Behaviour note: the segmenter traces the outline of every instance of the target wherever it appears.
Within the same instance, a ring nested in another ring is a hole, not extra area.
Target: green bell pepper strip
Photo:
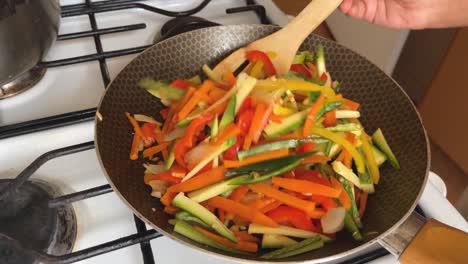
[[[253,147],[247,150],[241,151],[238,152],[238,160],[242,160],[247,157],[262,153],[266,151],[270,151],[287,148],[295,148],[304,143],[309,142],[320,143],[324,143],[329,142],[328,140],[320,138],[306,138],[304,139],[293,139],[274,142],[261,145]]]
[[[338,135],[323,128],[320,128],[315,126],[311,129],[310,133],[315,134],[332,141],[343,146],[351,155],[354,160],[355,161],[358,172],[363,173],[364,173],[365,167],[363,159],[361,155],[353,145],[348,141],[344,138]]]
[[[224,174],[226,177],[249,174],[253,172],[262,173],[266,173],[274,171],[282,168],[298,160],[300,160],[312,154],[313,153],[303,153],[300,154],[269,160],[264,161],[252,164],[237,168],[233,170],[228,171]]]
[[[338,101],[333,101],[326,103],[322,106],[317,114],[315,121],[321,118],[322,116],[328,112],[332,111],[338,108],[343,104],[343,100],[336,100]]]
[[[351,202],[351,207],[349,210],[353,219],[354,222],[356,223],[357,227],[362,228],[362,224],[360,218],[359,212],[356,204],[354,192],[348,181],[344,178],[342,177],[341,176],[339,180],[346,192],[350,198]]]
[[[363,238],[349,211],[347,211],[345,215],[344,224],[346,230],[352,234],[353,238],[357,241],[362,241],[363,239]]]

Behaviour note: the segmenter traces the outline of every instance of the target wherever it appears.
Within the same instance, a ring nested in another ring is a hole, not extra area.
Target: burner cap
[[[34,67],[34,68],[22,74],[14,80],[8,83],[0,85],[0,99],[11,97],[29,89],[39,82],[43,77],[47,69],[43,67]]]
[[[14,192],[7,196],[4,200],[0,201],[0,244],[0,263],[7,264],[20,264],[36,263],[36,260],[32,259],[30,255],[20,251],[7,237],[18,241],[24,249],[30,249],[40,252],[56,255],[62,255],[71,252],[76,238],[76,216],[71,206],[63,206],[55,208],[49,208],[48,203],[52,198],[61,195],[56,188],[43,182],[38,182],[26,182]],[[5,186],[12,180],[0,180],[0,190]]]
[[[199,17],[191,16],[186,17],[180,17],[174,18],[170,20],[163,25],[159,34],[155,37],[154,42],[157,42],[179,34],[197,29],[215,26],[220,25],[218,24]]]

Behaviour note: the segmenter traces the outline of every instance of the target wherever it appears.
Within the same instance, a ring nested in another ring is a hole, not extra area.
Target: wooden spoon
[[[276,56],[272,61],[278,74],[287,73],[298,49],[305,39],[341,4],[342,0],[312,0],[303,10],[300,14],[293,19],[289,24],[280,30],[268,36],[253,42],[244,47],[237,50],[231,54],[218,64],[213,70],[216,78],[220,80],[224,73],[228,70],[234,72],[246,59],[246,52],[253,50],[258,50],[266,52],[275,52]]]

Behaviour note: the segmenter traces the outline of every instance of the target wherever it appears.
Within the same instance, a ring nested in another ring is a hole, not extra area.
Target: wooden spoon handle
[[[406,249],[405,249],[400,257],[399,261],[404,264],[411,264],[422,263],[426,264],[445,263],[468,263],[468,234],[460,230],[450,227],[431,218],[422,228]]]
[[[289,37],[294,36],[294,40],[302,43],[305,39],[308,36],[333,12],[337,9],[342,2],[342,0],[313,0],[282,30],[281,30],[283,34]]]

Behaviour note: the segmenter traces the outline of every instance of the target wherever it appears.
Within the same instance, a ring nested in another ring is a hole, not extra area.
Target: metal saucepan
[[[96,121],[96,129],[95,140],[98,157],[111,185],[115,191],[137,216],[165,235],[187,245],[209,253],[242,260],[261,260],[256,257],[248,257],[228,254],[199,244],[173,232],[173,227],[167,222],[171,217],[163,212],[163,208],[158,199],[150,196],[151,189],[143,183],[143,160],[129,161],[129,152],[132,141],[132,129],[123,113],[144,114],[158,117],[162,104],[147,92],[136,85],[139,80],[146,77],[164,80],[170,80],[178,78],[188,78],[200,73],[201,66],[207,62],[212,67],[231,52],[254,40],[265,36],[279,29],[275,26],[251,25],[213,27],[194,31],[179,35],[161,42],[151,47],[126,66],[109,86],[99,105],[98,110],[104,119]],[[362,116],[361,121],[368,131],[373,131],[379,127],[383,129],[401,164],[401,170],[395,170],[387,164],[381,168],[382,176],[374,194],[370,196],[367,210],[363,219],[364,225],[363,233],[367,238],[365,242],[358,243],[346,232],[339,233],[335,241],[318,250],[279,261],[308,261],[316,263],[337,259],[366,248],[395,231],[413,212],[427,179],[430,159],[427,136],[415,107],[400,86],[376,66],[360,55],[336,43],[315,35],[311,35],[304,41],[301,50],[314,50],[318,44],[324,45],[326,52],[327,68],[335,79],[343,81],[342,93],[348,97],[361,103]],[[393,252],[400,253],[405,243],[393,248]],[[388,239],[381,243],[391,243]]]
[[[36,66],[47,52],[56,38],[59,26],[60,16],[60,7],[59,0],[2,0],[0,3],[0,49],[2,53],[0,57],[0,85],[10,82],[22,74]]]

